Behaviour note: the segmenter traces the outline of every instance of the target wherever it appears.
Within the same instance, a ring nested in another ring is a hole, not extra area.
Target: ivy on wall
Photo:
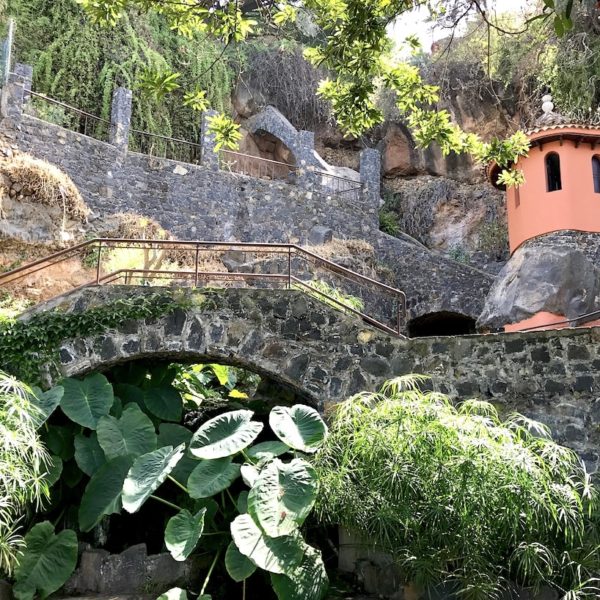
[[[58,350],[60,345],[64,340],[100,334],[129,320],[156,318],[170,314],[175,308],[187,306],[186,300],[176,295],[166,295],[157,293],[142,297],[119,299],[101,306],[90,308],[83,312],[64,313],[58,310],[37,313],[27,320],[7,320],[0,322],[0,369],[10,373],[23,380],[33,383],[40,383],[40,365],[46,365],[51,371],[58,372],[59,363]]]

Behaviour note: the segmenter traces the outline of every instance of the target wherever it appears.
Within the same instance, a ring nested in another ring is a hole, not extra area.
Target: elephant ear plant
[[[306,459],[321,447],[329,431],[316,411],[308,406],[276,407],[269,413],[269,425],[274,435],[270,441],[264,423],[254,420],[252,411],[244,409],[229,411],[208,420],[194,432],[179,424],[183,413],[182,398],[163,369],[159,374],[141,377],[138,382],[114,385],[99,373],[82,380],[65,379],[60,387],[44,393],[38,390],[38,403],[44,416],[44,437],[53,457],[48,482],[83,488],[77,510],[80,533],[90,532],[110,514],[138,512],[147,502],[160,502],[173,512],[166,520],[163,543],[176,561],[182,561],[199,552],[213,554],[199,598],[207,600],[209,582],[216,567],[221,563],[231,578],[241,585],[240,596],[245,594],[246,580],[258,570],[267,572],[278,598],[288,600],[322,600],[329,584],[320,553],[305,542],[300,529],[314,506],[318,490],[316,471]],[[45,521],[32,527],[22,565],[53,562],[52,570],[40,574],[36,587],[27,584],[26,568],[17,573],[15,591],[17,600],[31,600],[36,590],[41,596],[63,584],[75,567],[77,537],[68,529],[55,535],[53,527]],[[66,425],[53,425],[45,421],[58,406],[64,415],[58,415]],[[171,590],[167,597],[184,597],[183,590]],[[40,541],[47,541],[51,557]]]

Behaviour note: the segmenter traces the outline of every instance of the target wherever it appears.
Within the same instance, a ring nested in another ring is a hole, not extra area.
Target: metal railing
[[[260,157],[222,149],[219,156],[220,166],[221,170],[227,170],[257,178],[273,180],[284,180],[289,182],[293,182],[297,173],[297,166]]]
[[[26,104],[26,111],[36,117],[76,132],[99,140],[108,142],[110,137],[111,124],[110,120],[106,119],[71,106],[65,103],[30,90],[26,93],[32,100]]]
[[[354,199],[360,199],[363,191],[363,186],[362,182],[339,176],[324,171],[314,170],[315,178],[315,184],[328,194],[341,196]]]
[[[130,129],[129,134],[129,145],[128,149],[131,151],[153,156],[194,164],[199,164],[201,160],[201,144],[178,138],[173,138],[166,136],[143,131],[135,129]]]
[[[115,239],[110,238],[98,238],[73,246],[0,275],[0,288],[14,295],[29,289],[35,290],[37,302],[51,300],[43,294],[43,284],[50,282],[53,296],[94,285],[122,284],[127,285],[155,285],[185,287],[233,287],[298,289],[342,311],[359,316],[366,322],[388,333],[401,336],[405,330],[406,314],[406,297],[402,291],[352,271],[293,244],[264,244],[225,242]],[[65,261],[79,261],[69,266],[85,273],[82,285],[68,284],[57,290],[57,279],[64,278]]]

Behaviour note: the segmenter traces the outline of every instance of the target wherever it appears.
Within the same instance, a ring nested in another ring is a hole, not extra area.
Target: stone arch
[[[278,140],[288,148],[292,154],[296,164],[300,163],[299,150],[299,132],[278,110],[271,106],[267,106],[264,110],[259,113],[248,120],[245,127],[252,136],[268,135]]]
[[[149,359],[179,362],[216,362],[239,366],[266,376],[289,387],[315,407],[323,410],[327,404],[339,401],[362,390],[377,389],[384,380],[392,376],[391,353],[408,340],[394,338],[371,327],[355,316],[344,314],[300,292],[292,290],[252,289],[200,290],[121,286],[102,286],[85,288],[35,308],[37,312],[59,307],[62,312],[81,312],[125,298],[133,301],[142,295],[159,293],[186,297],[187,301],[171,313],[159,318],[126,321],[116,328],[94,336],[62,340],[59,349],[62,376],[78,376],[135,360]]]

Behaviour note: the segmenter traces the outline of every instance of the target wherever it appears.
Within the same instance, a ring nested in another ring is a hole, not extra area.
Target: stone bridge
[[[312,404],[322,409],[362,390],[373,390],[390,377],[415,372],[430,375],[436,388],[457,398],[478,397],[492,401],[506,411],[517,410],[547,423],[554,429],[559,439],[578,450],[595,470],[600,437],[600,328],[524,333],[407,339],[395,337],[373,328],[354,316],[342,313],[298,291],[245,289],[205,290],[107,286],[86,288],[39,306],[31,312],[55,309],[70,312],[78,312],[126,297],[135,299],[149,293],[175,294],[188,300],[172,313],[157,319],[124,322],[120,327],[94,337],[64,340],[59,349],[64,375],[76,376],[128,361],[142,359],[197,362],[215,361],[244,367],[287,385]]]

